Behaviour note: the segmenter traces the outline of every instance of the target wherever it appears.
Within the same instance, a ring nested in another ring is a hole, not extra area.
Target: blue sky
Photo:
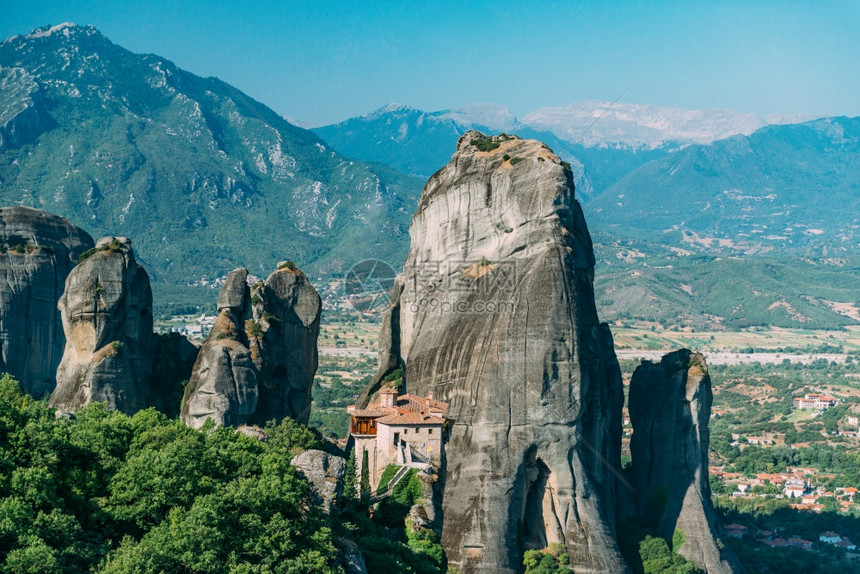
[[[131,50],[158,54],[199,75],[220,77],[286,116],[319,124],[335,122],[396,101],[427,110],[453,108],[478,100],[506,105],[518,116],[543,106],[560,105],[584,99],[614,100],[628,85],[636,83],[621,101],[690,108],[726,108],[755,113],[860,115],[860,36],[856,31],[860,10],[860,1],[778,2],[507,2],[281,2],[125,1],[102,2],[1,0],[0,36],[4,38],[44,25],[67,21],[94,25],[115,42]]]

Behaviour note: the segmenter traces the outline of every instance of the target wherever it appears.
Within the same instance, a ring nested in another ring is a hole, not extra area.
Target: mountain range
[[[402,257],[406,247],[406,227],[422,182],[385,166],[347,159],[310,131],[292,125],[270,109],[218,79],[197,77],[159,56],[134,54],[112,43],[93,27],[64,24],[7,39],[0,46],[0,200],[3,204],[32,206],[61,215],[95,235],[123,235],[133,238],[137,252],[157,283],[182,284],[204,277],[215,278],[240,265],[259,273],[286,259],[317,270],[339,271],[365,256]]]
[[[60,214],[95,236],[120,235],[133,238],[138,258],[152,275],[157,304],[162,310],[207,302],[211,295],[194,287],[242,266],[257,274],[288,258],[315,276],[338,276],[365,257],[400,262],[408,246],[408,227],[423,181],[451,159],[459,137],[469,129],[511,133],[544,141],[572,166],[577,194],[590,221],[598,259],[597,282],[611,281],[631,289],[598,289],[596,298],[610,320],[628,317],[694,325],[771,323],[783,326],[840,325],[853,321],[823,300],[860,306],[852,289],[833,282],[834,272],[857,277],[860,127],[857,118],[823,118],[790,125],[794,118],[723,111],[697,111],[594,101],[537,110],[520,119],[496,104],[474,104],[455,110],[428,112],[393,104],[361,117],[311,130],[302,129],[225,82],[188,73],[160,56],[134,54],[112,43],[93,27],[61,24],[0,42],[0,203],[30,206]],[[711,288],[725,272],[737,273],[746,264],[750,280],[727,292]],[[797,275],[772,281],[769,274],[802,259]],[[625,302],[632,297],[646,297],[635,316]],[[688,289],[699,277],[708,278],[693,297]],[[732,316],[731,310],[750,308],[750,317]],[[758,293],[769,293],[754,305],[743,306]]]
[[[860,118],[823,118],[795,125],[767,126],[748,136],[738,135],[705,145],[690,146],[640,166],[588,203],[593,223],[600,229],[632,236],[645,235],[678,247],[730,254],[746,254],[793,251],[815,256],[833,257],[860,250],[860,124]]]
[[[411,173],[432,173],[451,154],[457,136],[469,129],[510,132],[545,141],[572,165],[576,188],[593,231],[598,262],[596,298],[606,318],[613,320],[646,320],[679,327],[711,328],[759,325],[836,327],[857,322],[851,310],[859,305],[852,283],[858,275],[860,199],[860,118],[821,118],[790,125],[791,118],[771,116],[765,118],[733,112],[701,112],[626,105],[594,123],[595,136],[572,143],[563,138],[581,128],[561,121],[568,116],[601,118],[596,103],[540,110],[519,121],[504,108],[486,103],[459,111],[427,112],[400,105],[389,105],[370,114],[314,130],[346,155],[386,163]],[[646,144],[644,138],[636,139],[649,126],[662,126],[661,136]],[[604,122],[615,123],[615,139],[598,139],[612,130]],[[850,304],[847,308],[832,305],[834,301]]]
[[[455,110],[428,112],[400,104],[390,104],[365,115],[345,120],[336,124],[318,127],[313,130],[342,152],[353,157],[370,161],[383,161],[404,172],[427,177],[444,165],[455,149],[450,134],[461,135],[470,129],[492,132],[508,132],[527,137],[537,137],[561,153],[573,151],[572,156],[595,155],[596,150],[637,153],[640,163],[686,145],[708,143],[734,135],[748,135],[766,125],[795,123],[815,119],[813,114],[794,116],[771,115],[763,116],[729,110],[693,110],[636,104],[617,103],[589,100],[558,107],[542,107],[518,119],[505,106],[489,103],[474,103]],[[417,145],[426,153],[418,153]]]
[[[489,103],[472,104],[459,109],[429,112],[398,104],[390,104],[365,115],[348,119],[336,124],[312,128],[317,134],[345,155],[366,161],[385,163],[405,173],[427,178],[448,161],[455,148],[456,139],[470,129],[491,133],[506,132],[543,141],[573,166],[579,197],[587,199],[597,196],[639,166],[695,144],[708,144],[731,136],[748,135],[765,126],[790,124],[815,118],[813,114],[794,116],[769,115],[763,116],[729,110],[692,110],[645,105],[591,101],[582,101],[565,106],[540,108],[518,120],[506,107]]]
[[[812,253],[824,256],[858,250],[860,178],[860,118],[823,118],[792,124],[783,116],[762,117],[726,111],[696,111],[618,104],[601,118],[600,102],[588,102],[561,108],[542,108],[517,121],[505,108],[485,103],[454,112],[426,112],[405,106],[389,105],[370,114],[314,130],[342,153],[365,160],[386,163],[402,171],[427,175],[446,162],[458,136],[468,130],[498,131],[503,127],[519,135],[541,139],[572,163],[578,192],[598,229],[632,237],[646,237],[695,251],[704,248],[713,252],[752,254],[813,248]],[[573,119],[594,118],[590,141],[574,139],[575,130],[588,128]],[[647,145],[639,127],[660,133]]]

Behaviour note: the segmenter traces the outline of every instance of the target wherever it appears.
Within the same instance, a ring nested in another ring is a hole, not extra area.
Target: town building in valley
[[[839,401],[834,397],[826,395],[813,393],[807,393],[803,398],[797,397],[793,399],[793,405],[795,409],[816,409],[823,410],[835,406]]]

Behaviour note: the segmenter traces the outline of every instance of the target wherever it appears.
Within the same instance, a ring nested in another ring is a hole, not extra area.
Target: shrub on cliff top
[[[479,151],[486,152],[494,150],[501,146],[500,142],[496,141],[489,137],[483,136],[485,137],[478,137],[471,140],[471,144],[475,146]]]

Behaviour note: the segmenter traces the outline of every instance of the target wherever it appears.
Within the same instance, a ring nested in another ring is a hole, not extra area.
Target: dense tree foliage
[[[676,529],[671,540],[666,540],[656,535],[655,531],[647,525],[641,525],[631,521],[626,521],[619,525],[618,533],[620,550],[636,574],[695,574],[699,572],[696,566],[678,553],[686,540],[686,536],[680,529]]]
[[[340,516],[343,530],[350,534],[361,547],[369,572],[432,574],[446,572],[446,560],[437,534],[431,530],[417,527],[407,518],[413,504],[422,502],[423,485],[413,468],[393,487],[391,497],[383,501],[370,519],[361,504],[347,504]]]
[[[352,449],[349,454],[345,470],[342,495],[345,500],[352,500],[357,496],[356,483],[356,475],[357,469],[354,449]]]
[[[525,574],[570,574],[573,570],[568,567],[569,559],[564,545],[559,543],[550,543],[547,549],[543,550],[528,550],[524,553],[523,564],[525,568]]]
[[[15,381],[5,374],[0,380],[0,572],[51,574],[90,572],[119,573],[254,573],[258,574],[339,572],[338,546],[344,538],[353,538],[368,557],[387,566],[379,571],[429,573],[444,571],[444,558],[432,531],[407,534],[402,514],[399,525],[382,524],[358,504],[344,500],[332,517],[324,515],[310,497],[309,485],[288,463],[296,453],[308,448],[330,449],[318,434],[289,420],[265,428],[266,440],[255,439],[229,428],[192,429],[151,409],[130,417],[95,404],[59,419],[45,404],[23,394]],[[406,480],[400,502],[409,506],[417,500],[415,485]]]

